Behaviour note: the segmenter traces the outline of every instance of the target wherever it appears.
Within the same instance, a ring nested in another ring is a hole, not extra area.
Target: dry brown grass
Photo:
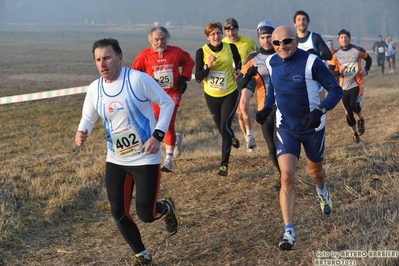
[[[314,183],[308,175],[303,154],[298,169],[298,180],[296,185],[297,203],[295,215],[298,250],[289,252],[279,252],[277,244],[282,234],[282,221],[277,194],[273,186],[278,177],[268,157],[265,143],[261,137],[260,128],[256,123],[255,132],[259,148],[257,152],[248,154],[243,147],[232,152],[229,176],[224,178],[215,174],[220,158],[220,140],[205,104],[201,85],[191,80],[179,112],[177,127],[184,134],[183,155],[175,161],[175,173],[163,175],[161,197],[168,194],[174,198],[182,221],[181,231],[173,237],[168,236],[161,221],[147,225],[137,220],[145,243],[158,265],[313,265],[317,251],[374,250],[399,250],[399,209],[398,96],[398,74],[381,77],[375,65],[366,81],[366,91],[363,105],[367,131],[360,144],[353,145],[341,105],[328,114],[326,158],[325,164],[334,203],[333,213],[328,217],[322,215],[315,192]],[[84,94],[66,97],[0,106],[1,119],[0,146],[0,265],[130,265],[133,254],[118,232],[110,213],[104,187],[105,138],[100,122],[83,149],[74,145],[74,133],[79,122]],[[0,46],[4,68],[0,76],[0,96],[86,85],[98,76],[90,52],[92,41],[104,37],[114,37],[120,40],[125,54],[125,65],[129,66],[137,52],[148,45],[144,32],[122,31],[36,32],[0,33]],[[200,33],[172,31],[172,43],[184,47],[193,55],[205,40]],[[399,259],[375,258],[353,258],[358,265],[399,265]],[[236,121],[233,128],[240,137]]]

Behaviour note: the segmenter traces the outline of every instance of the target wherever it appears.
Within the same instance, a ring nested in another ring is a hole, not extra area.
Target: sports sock
[[[284,226],[284,229],[286,232],[289,231],[291,232],[291,235],[295,236],[294,225],[292,224],[288,224]]]
[[[324,194],[327,190],[327,186],[325,185],[324,184],[323,188],[319,188],[316,184],[316,190],[318,194]]]
[[[135,255],[137,257],[142,256],[148,260],[150,260],[149,254],[148,254],[147,250],[145,250]]]
[[[166,160],[174,161],[173,160],[173,156],[174,150],[167,150],[166,153]]]

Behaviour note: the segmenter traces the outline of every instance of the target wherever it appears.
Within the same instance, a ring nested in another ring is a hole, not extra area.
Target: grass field
[[[181,230],[173,237],[167,235],[162,220],[147,225],[136,219],[134,206],[131,211],[141,230],[144,243],[158,265],[314,265],[318,258],[333,259],[332,255],[346,255],[347,262],[359,265],[399,265],[399,258],[372,258],[360,252],[344,253],[351,251],[395,251],[397,257],[399,250],[399,137],[398,116],[399,96],[398,73],[382,76],[374,61],[370,74],[366,79],[366,87],[362,105],[366,122],[366,131],[359,144],[352,144],[350,131],[340,104],[327,115],[325,166],[334,206],[332,214],[326,217],[320,210],[313,180],[308,176],[303,152],[297,171],[295,219],[298,249],[290,252],[279,251],[277,245],[282,235],[283,224],[278,199],[278,193],[273,187],[279,176],[268,158],[266,146],[258,124],[254,125],[255,135],[259,148],[256,153],[247,153],[243,147],[232,152],[228,178],[216,175],[221,153],[221,141],[205,103],[201,84],[191,80],[179,110],[177,128],[184,136],[182,157],[175,160],[175,172],[163,174],[160,196],[173,196],[182,221]],[[84,94],[70,96],[0,106],[1,127],[0,134],[0,265],[130,265],[133,258],[132,252],[120,235],[113,220],[105,193],[104,176],[106,146],[104,132],[100,121],[83,148],[76,147],[74,137],[80,119]],[[2,70],[0,74],[0,97],[4,96],[87,85],[98,77],[91,51],[92,43],[99,38],[112,37],[119,40],[124,54],[124,66],[130,66],[136,54],[148,45],[145,31],[133,29],[0,32],[0,52],[2,56]],[[172,30],[170,44],[182,47],[194,57],[195,51],[205,43],[202,30]],[[237,136],[244,142],[236,120],[233,126]]]

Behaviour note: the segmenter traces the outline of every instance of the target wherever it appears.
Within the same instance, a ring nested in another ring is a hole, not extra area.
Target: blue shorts
[[[321,129],[320,131],[307,133],[300,133],[291,131],[284,128],[277,128],[277,141],[276,145],[277,151],[277,157],[278,157],[284,154],[292,154],[299,159],[301,150],[301,144],[303,145],[305,152],[306,156],[310,161],[315,162],[319,162],[323,161],[324,157],[325,143],[325,128]]]

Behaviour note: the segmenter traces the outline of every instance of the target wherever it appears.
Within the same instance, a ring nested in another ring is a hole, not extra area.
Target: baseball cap
[[[327,40],[326,43],[328,45],[333,45],[333,41],[331,40]]]
[[[229,18],[225,20],[224,28],[225,30],[229,30],[239,28],[238,23],[234,18]]]
[[[258,24],[257,29],[257,31],[258,35],[263,34],[269,34],[273,33],[274,29],[275,29],[272,22],[270,20],[266,19],[267,20],[263,20]]]
[[[350,39],[351,37],[350,32],[349,31],[345,29],[341,29],[338,33],[337,37],[338,37],[343,34],[346,34]]]

